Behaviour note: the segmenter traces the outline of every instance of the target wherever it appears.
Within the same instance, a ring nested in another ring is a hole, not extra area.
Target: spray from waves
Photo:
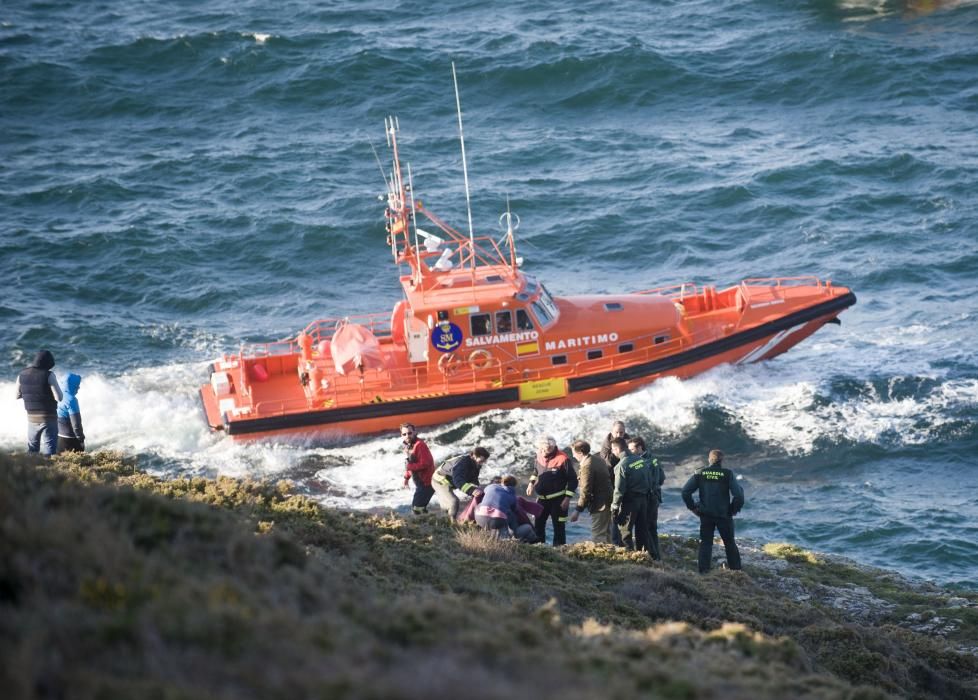
[[[825,444],[843,443],[910,446],[941,440],[948,425],[960,421],[978,405],[978,379],[922,379],[897,375],[875,380],[834,375],[800,358],[740,367],[723,366],[687,381],[667,377],[644,389],[606,403],[555,410],[520,409],[489,412],[422,432],[438,461],[478,444],[488,447],[493,455],[485,471],[488,477],[508,472],[529,473],[534,439],[541,434],[552,434],[563,447],[581,436],[599,445],[613,420],[624,419],[633,433],[645,435],[657,451],[667,451],[686,473],[710,445],[700,444],[718,435],[746,435],[746,449],[763,449],[795,456],[811,455]],[[155,473],[171,476],[190,474],[291,479],[308,494],[329,505],[356,508],[398,507],[408,500],[402,488],[403,454],[397,433],[331,446],[294,442],[236,442],[208,431],[201,414],[195,389],[207,372],[202,362],[140,369],[115,377],[75,370],[85,376],[79,396],[90,449],[112,449],[137,457],[141,465]],[[14,383],[0,384],[0,448],[23,450],[24,414],[20,402],[14,400]],[[724,416],[723,425],[702,426],[717,415]]]

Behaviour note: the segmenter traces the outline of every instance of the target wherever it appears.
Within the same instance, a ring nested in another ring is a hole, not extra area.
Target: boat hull
[[[651,360],[609,370],[568,377],[562,395],[536,400],[522,400],[518,385],[502,386],[476,391],[442,391],[389,400],[378,397],[361,404],[301,411],[283,411],[276,414],[232,417],[220,412],[218,399],[209,383],[201,387],[200,396],[208,424],[213,428],[223,430],[234,438],[250,440],[294,438],[304,441],[335,442],[361,435],[389,432],[406,420],[420,426],[440,425],[493,409],[507,410],[519,407],[546,408],[563,408],[611,400],[647,385],[664,376],[687,378],[723,364],[747,363],[770,359],[802,341],[825,324],[834,321],[841,312],[856,302],[855,294],[846,290],[825,300],[729,333],[721,337]]]

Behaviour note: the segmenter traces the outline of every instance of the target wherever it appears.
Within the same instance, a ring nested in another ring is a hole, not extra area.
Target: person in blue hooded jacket
[[[58,452],[84,452],[85,448],[84,444],[85,440],[77,394],[81,383],[81,378],[79,374],[69,373],[66,378],[63,388],[63,398],[58,404],[57,410],[58,432]]]

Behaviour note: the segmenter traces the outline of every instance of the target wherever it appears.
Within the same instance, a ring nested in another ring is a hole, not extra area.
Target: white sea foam
[[[424,432],[437,461],[478,443],[489,447],[494,455],[486,470],[489,476],[527,467],[536,435],[551,434],[564,446],[580,436],[598,444],[615,418],[654,429],[659,448],[681,440],[697,427],[698,413],[705,405],[723,411],[753,440],[794,455],[814,452],[819,441],[917,445],[933,439],[936,431],[978,405],[978,379],[946,379],[933,370],[926,353],[915,352],[909,339],[931,335],[926,328],[906,327],[845,341],[845,364],[839,363],[839,337],[823,349],[817,339],[775,362],[735,367],[723,366],[685,382],[669,377],[641,390],[609,402],[567,409],[494,411]],[[165,473],[189,472],[243,476],[312,478],[324,503],[355,507],[384,507],[402,505],[410,499],[402,489],[403,457],[395,434],[333,447],[314,447],[292,444],[236,443],[220,434],[211,434],[202,421],[196,390],[207,374],[204,363],[137,369],[116,378],[58,367],[59,377],[73,370],[85,376],[79,396],[90,449],[111,449],[145,457],[148,465]],[[0,449],[23,449],[25,419],[21,403],[13,399],[13,382],[0,382]],[[146,331],[206,347],[215,339],[161,326]],[[902,377],[931,377],[935,385],[906,397],[897,390]],[[833,399],[830,381],[843,367],[857,391],[847,390],[843,399]],[[878,373],[884,367],[892,380],[886,389],[864,378]]]

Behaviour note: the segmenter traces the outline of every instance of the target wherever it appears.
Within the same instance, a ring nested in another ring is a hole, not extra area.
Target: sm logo
[[[437,350],[443,353],[451,352],[458,348],[462,343],[463,335],[460,327],[451,322],[443,321],[434,327],[431,334],[431,343]]]

